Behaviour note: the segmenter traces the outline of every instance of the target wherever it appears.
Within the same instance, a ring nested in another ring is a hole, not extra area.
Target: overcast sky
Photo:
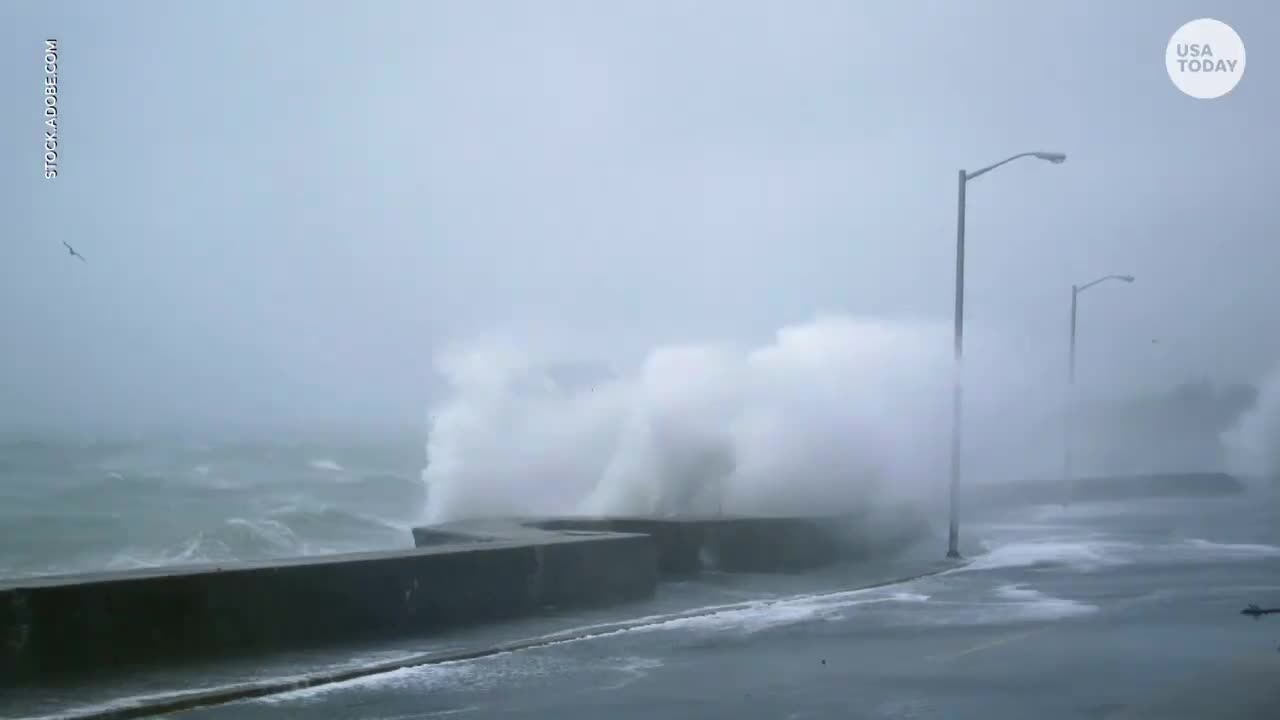
[[[1194,374],[1251,381],[1280,360],[1280,205],[1277,201],[1280,13],[1270,2],[774,1],[463,2],[14,2],[0,8],[0,424],[157,426],[188,423],[417,422],[431,397],[431,354],[444,343],[485,329],[539,329],[591,339],[611,351],[691,339],[765,340],[778,327],[823,311],[950,320],[953,290],[956,174],[1028,149],[1066,152],[1065,165],[1021,160],[969,187],[969,347],[980,353],[984,335],[1015,333],[1029,346],[1065,349],[1071,284],[1109,273],[1133,273],[1139,282],[1091,289],[1081,308],[1080,382],[1173,382]],[[1181,95],[1165,74],[1164,49],[1177,26],[1203,15],[1222,19],[1240,32],[1249,53],[1244,81],[1227,97],[1206,102]],[[42,177],[43,43],[49,36],[59,45],[60,168],[56,181]],[[73,244],[89,262],[68,258],[60,242]]]

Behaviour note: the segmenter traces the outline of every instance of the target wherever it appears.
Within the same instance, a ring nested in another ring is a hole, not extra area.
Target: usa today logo
[[[1214,99],[1226,95],[1241,81],[1245,67],[1245,48],[1239,35],[1228,25],[1216,19],[1202,18],[1184,24],[1171,37],[1166,50],[1166,69],[1175,86],[1184,93],[1197,99]]]

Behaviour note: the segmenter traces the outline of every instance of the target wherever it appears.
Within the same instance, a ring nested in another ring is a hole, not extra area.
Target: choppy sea
[[[422,443],[411,440],[346,445],[318,442],[163,443],[75,442],[22,439],[0,442],[0,578],[235,560],[252,560],[411,546],[410,528],[423,514],[427,495],[420,474],[425,461]]]

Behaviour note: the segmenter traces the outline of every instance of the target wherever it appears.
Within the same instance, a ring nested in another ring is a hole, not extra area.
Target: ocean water
[[[421,480],[423,449],[420,437],[350,444],[327,442],[147,443],[10,440],[0,443],[0,578],[237,560],[254,560],[412,546],[410,527],[423,517],[427,492]]]

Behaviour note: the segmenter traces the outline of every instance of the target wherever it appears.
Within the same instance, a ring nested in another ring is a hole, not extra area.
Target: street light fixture
[[[1070,491],[1072,480],[1073,464],[1074,388],[1075,384],[1077,311],[1079,294],[1101,283],[1112,280],[1130,283],[1136,281],[1133,275],[1107,275],[1085,284],[1072,286],[1068,372],[1068,394],[1066,401],[1064,441],[1064,466],[1063,477]]]
[[[965,233],[966,188],[967,182],[1015,160],[1026,157],[1030,157],[1057,164],[1064,162],[1067,156],[1062,153],[1037,151],[1016,154],[972,173],[961,169],[958,175],[958,210],[954,326],[954,354],[955,358],[951,449],[949,531],[948,558],[959,558],[958,541],[958,490],[961,473],[962,375]]]

